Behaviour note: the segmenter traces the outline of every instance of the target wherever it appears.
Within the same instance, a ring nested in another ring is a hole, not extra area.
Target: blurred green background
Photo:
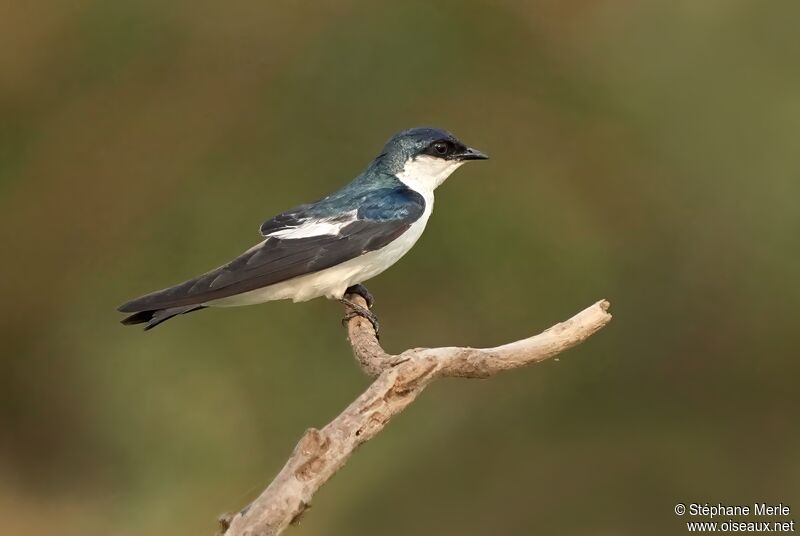
[[[800,512],[798,308],[800,301],[800,40],[797,36],[798,3],[731,0],[524,2],[190,2],[53,0],[9,3],[0,8],[0,227],[2,237],[0,363],[0,517],[8,534],[212,534],[217,514],[244,506],[277,472],[306,427],[324,425],[369,384],[353,361],[340,323],[341,306],[324,300],[207,311],[179,318],[149,333],[118,325],[117,304],[218,265],[258,241],[258,224],[279,211],[324,196],[357,174],[395,131],[422,124],[445,127],[493,158],[461,169],[437,192],[437,210],[423,239],[401,263],[371,282],[388,349],[451,344],[489,346],[530,335],[604,297],[611,300],[615,321],[592,340],[556,360],[484,381],[439,381],[348,464],[316,497],[313,508],[292,535],[683,534],[686,529],[671,511],[676,502],[782,501]]]

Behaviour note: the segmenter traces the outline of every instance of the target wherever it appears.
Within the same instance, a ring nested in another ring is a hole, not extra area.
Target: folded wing
[[[264,287],[303,275],[328,268],[385,246],[401,235],[420,217],[424,210],[424,199],[411,189],[378,191],[360,199],[359,207],[332,217],[321,217],[301,207],[275,217],[261,226],[267,239],[225,265],[179,285],[148,294],[122,305],[118,311],[133,312],[201,304]]]

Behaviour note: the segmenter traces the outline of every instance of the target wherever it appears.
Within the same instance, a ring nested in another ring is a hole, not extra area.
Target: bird
[[[143,324],[146,331],[176,316],[206,308],[248,305],[283,299],[301,302],[322,296],[349,304],[351,315],[364,316],[378,331],[379,323],[371,310],[374,299],[363,283],[383,272],[407,253],[420,238],[432,213],[435,189],[465,162],[488,159],[486,154],[463,143],[448,131],[431,127],[419,127],[402,131],[392,136],[380,152],[359,175],[339,190],[317,201],[297,206],[266,221],[260,227],[262,241],[224,265],[177,285],[143,295],[118,307],[119,312],[132,313],[120,322],[126,325]],[[344,298],[352,294],[360,294],[368,304],[366,309]]]

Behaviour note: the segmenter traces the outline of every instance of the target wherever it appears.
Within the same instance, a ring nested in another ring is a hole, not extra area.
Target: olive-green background
[[[488,346],[528,336],[604,297],[612,301],[613,324],[586,343],[553,361],[484,381],[440,380],[351,461],[318,495],[295,535],[586,535],[684,534],[674,503],[782,501],[800,512],[799,352],[800,258],[800,3],[733,0],[458,2],[187,2],[72,0],[15,3],[0,8],[0,316],[0,516],[3,533],[83,535],[212,534],[217,514],[242,507],[271,479],[307,427],[324,425],[369,384],[352,360],[339,320],[342,307],[324,300],[206,311],[178,318],[151,332],[119,326],[115,306],[133,296],[175,283],[220,264],[258,241],[258,224],[281,210],[326,195],[360,171],[393,132],[415,125],[441,125],[493,158],[461,169],[437,192],[437,208],[419,245],[395,267],[371,282],[388,349],[451,344]]]

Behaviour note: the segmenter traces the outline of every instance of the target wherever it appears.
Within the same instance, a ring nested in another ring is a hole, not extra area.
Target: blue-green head
[[[442,160],[457,161],[479,160],[488,158],[485,154],[475,149],[468,147],[449,132],[445,130],[431,127],[417,127],[397,133],[388,140],[378,158],[384,166],[391,167],[394,172],[400,171],[407,160],[425,156]]]
[[[391,137],[385,145],[382,151],[370,166],[370,171],[394,175],[408,185],[419,191],[428,190],[432,191],[463,163],[474,160],[481,160],[489,158],[483,153],[466,145],[448,131],[430,127],[419,127],[400,132]]]

